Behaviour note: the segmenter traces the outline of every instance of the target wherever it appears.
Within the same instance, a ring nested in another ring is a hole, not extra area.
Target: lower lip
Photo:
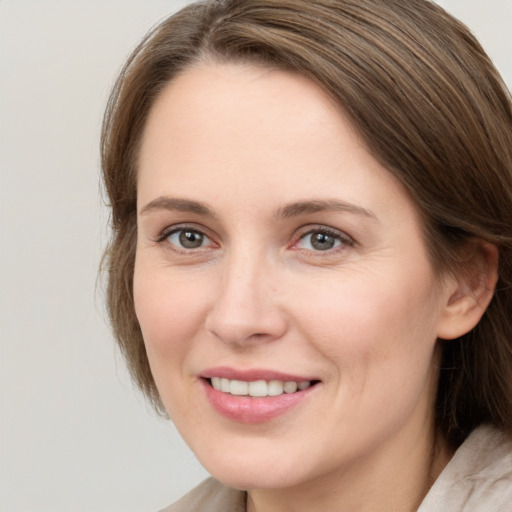
[[[202,380],[203,386],[205,390],[207,398],[215,410],[225,417],[243,423],[261,423],[266,422],[284,414],[291,409],[299,405],[313,390],[317,385],[309,387],[305,390],[288,394],[284,393],[277,396],[273,396],[257,398],[245,396],[237,396],[222,392],[214,389],[207,380]]]

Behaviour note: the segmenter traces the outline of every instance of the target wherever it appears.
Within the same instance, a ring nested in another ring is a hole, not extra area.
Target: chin
[[[271,446],[242,450],[239,446],[225,450],[217,449],[201,450],[196,450],[196,456],[207,471],[216,479],[228,487],[240,490],[267,489],[279,489],[290,488],[301,484],[315,476],[314,467],[308,467],[305,461],[312,459],[306,455],[298,458],[285,455],[287,450],[275,449]]]
[[[205,466],[213,477],[228,487],[239,490],[272,489],[279,489],[290,488],[300,484],[307,480],[306,475],[300,475],[287,469],[276,467],[269,470],[269,467],[251,466],[242,468],[224,467],[217,465],[211,469]]]

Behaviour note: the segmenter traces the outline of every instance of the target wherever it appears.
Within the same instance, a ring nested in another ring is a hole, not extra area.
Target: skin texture
[[[458,283],[451,278],[438,279],[430,264],[415,207],[400,183],[371,156],[338,107],[314,84],[294,74],[246,65],[211,63],[188,69],[167,86],[152,109],[141,144],[138,184],[138,241],[134,281],[135,304],[154,378],[169,415],[206,469],[229,486],[249,490],[248,510],[333,510],[370,511],[415,510],[448,456],[441,440],[435,440],[433,407],[436,385],[437,337],[459,335],[477,321],[478,311],[468,318]],[[321,380],[298,405],[271,420],[253,424],[231,420],[219,414],[207,400],[201,373],[218,365],[242,370],[265,369]],[[202,246],[189,250],[180,245],[179,227],[203,234]],[[335,242],[330,250],[318,250],[312,245],[311,233],[328,229]],[[338,202],[336,208],[285,208],[291,204],[312,201]]]

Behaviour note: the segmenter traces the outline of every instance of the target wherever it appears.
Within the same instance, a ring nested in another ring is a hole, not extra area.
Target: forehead
[[[138,190],[139,202],[147,202],[164,193],[192,199],[188,194],[221,198],[233,192],[245,197],[245,204],[271,198],[278,204],[300,200],[322,198],[333,194],[339,199],[360,202],[362,208],[373,210],[375,206],[405,193],[398,181],[374,159],[343,112],[321,88],[308,79],[297,74],[250,65],[234,64],[211,64],[190,68],[174,79],[162,92],[152,108],[143,134],[139,162]]]
[[[222,142],[230,142],[231,150],[235,145],[248,149],[253,148],[252,140],[257,139],[268,144],[275,140],[275,132],[281,132],[283,136],[276,143],[292,142],[295,136],[307,131],[310,135],[324,127],[329,116],[337,120],[342,114],[337,105],[314,83],[299,74],[252,65],[232,64],[213,64],[191,67],[173,79],[160,94],[151,111],[144,132],[142,146],[151,145],[153,150],[157,144],[169,146],[171,142],[167,134],[173,131],[175,146],[181,145],[186,138],[188,143],[193,138],[199,142],[204,138],[211,140],[213,135],[218,148],[224,149]]]

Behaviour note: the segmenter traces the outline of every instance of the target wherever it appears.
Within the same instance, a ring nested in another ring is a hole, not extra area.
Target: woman
[[[112,206],[113,239],[106,255],[109,272],[108,304],[115,333],[136,382],[158,410],[165,410],[212,477],[167,511],[396,510],[510,510],[512,500],[512,112],[510,96],[489,59],[465,27],[427,0],[229,0],[191,4],[153,30],[132,54],[114,87],[105,118],[102,143],[104,181]]]

